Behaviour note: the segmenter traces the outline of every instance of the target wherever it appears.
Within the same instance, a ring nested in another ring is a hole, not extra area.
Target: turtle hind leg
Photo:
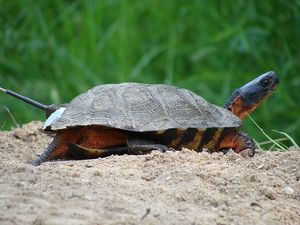
[[[68,149],[69,147],[68,156],[71,157],[73,159],[78,159],[76,160],[83,159],[90,159],[95,158],[104,157],[112,155],[120,155],[128,153],[128,149],[129,150],[127,146],[121,146],[109,148],[95,148],[85,147],[81,145],[76,144],[68,143]]]
[[[68,150],[68,146],[65,144],[67,139],[66,140],[66,136],[57,134],[53,139],[52,141],[47,147],[37,160],[33,162],[33,165],[37,166],[46,161],[61,159],[68,159],[68,154],[67,156]]]
[[[33,162],[33,165],[36,166],[37,166],[46,161],[50,158],[50,155],[57,149],[59,145],[59,141],[57,137],[55,137],[52,141],[47,147],[43,153],[42,153],[38,159]]]
[[[158,144],[146,139],[138,137],[130,137],[130,135],[127,141],[127,145],[129,149],[129,153],[134,154],[141,154],[150,153],[151,151],[156,150],[161,152],[165,152],[171,149],[166,146],[161,144]]]

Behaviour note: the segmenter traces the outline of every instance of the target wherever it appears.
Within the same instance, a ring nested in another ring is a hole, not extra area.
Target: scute
[[[76,126],[98,125],[139,132],[150,131],[164,130],[172,128],[198,128],[221,127],[239,127],[241,123],[240,119],[224,108],[208,103],[206,100],[190,91],[169,85],[157,84],[124,83],[120,84],[110,84],[100,85],[95,87],[73,99],[66,109],[62,116],[49,125],[48,129],[55,130],[63,129]]]

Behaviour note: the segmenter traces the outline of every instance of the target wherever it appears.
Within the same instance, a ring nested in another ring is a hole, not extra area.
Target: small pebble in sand
[[[172,179],[171,175],[170,177],[169,175],[167,178],[166,176],[166,181],[168,181]]]
[[[256,202],[253,202],[249,204],[251,205],[249,206],[258,207],[262,208],[260,204]]]
[[[254,182],[258,180],[258,179],[256,174],[252,174],[251,176],[250,174],[249,180],[250,182]]]
[[[256,168],[261,169],[265,167],[265,165],[263,164],[260,165]]]
[[[76,178],[80,177],[80,174],[78,173],[73,173],[71,176],[71,177]]]
[[[104,175],[99,171],[94,171],[93,174],[93,176],[100,176],[100,177]]]
[[[276,194],[274,190],[272,188],[268,187],[263,187],[262,189],[262,193],[268,198],[272,200],[275,200]]]
[[[288,195],[292,195],[294,193],[294,189],[292,189],[292,188],[288,186],[284,188],[284,193]]]
[[[93,196],[91,195],[85,195],[84,198],[85,199],[89,201],[93,201],[97,199]]]

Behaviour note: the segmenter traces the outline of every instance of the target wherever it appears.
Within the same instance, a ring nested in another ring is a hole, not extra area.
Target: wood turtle
[[[233,92],[225,105],[221,107],[208,103],[205,99],[188,90],[169,85],[132,83],[110,84],[99,85],[76,97],[68,104],[62,106],[54,105],[45,105],[6,89],[0,87],[1,91],[18,98],[45,111],[47,118],[44,128],[47,133],[54,135],[53,140],[42,154],[33,164],[38,165],[45,161],[59,159],[82,159],[102,157],[114,154],[140,154],[149,152],[153,150],[166,151],[170,149],[180,150],[184,147],[200,152],[204,150],[211,152],[233,150],[237,153],[246,153],[250,156],[254,155],[256,146],[252,138],[240,130],[241,122],[263,102],[278,87],[279,79],[275,73],[271,71],[260,76]]]

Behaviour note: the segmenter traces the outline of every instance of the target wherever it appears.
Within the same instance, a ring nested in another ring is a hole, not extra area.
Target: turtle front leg
[[[243,156],[244,157],[253,157],[255,153],[255,150],[257,147],[253,139],[245,133],[241,131],[237,130],[234,130],[227,134],[221,143],[220,142],[219,150],[224,152],[225,154],[230,148],[232,149],[237,153]]]
[[[237,142],[237,147],[239,150],[239,154],[243,156],[244,157],[253,157],[255,154],[255,149],[257,149],[257,147],[254,141],[250,136],[245,133],[241,131],[238,132],[238,136],[239,140]]]

